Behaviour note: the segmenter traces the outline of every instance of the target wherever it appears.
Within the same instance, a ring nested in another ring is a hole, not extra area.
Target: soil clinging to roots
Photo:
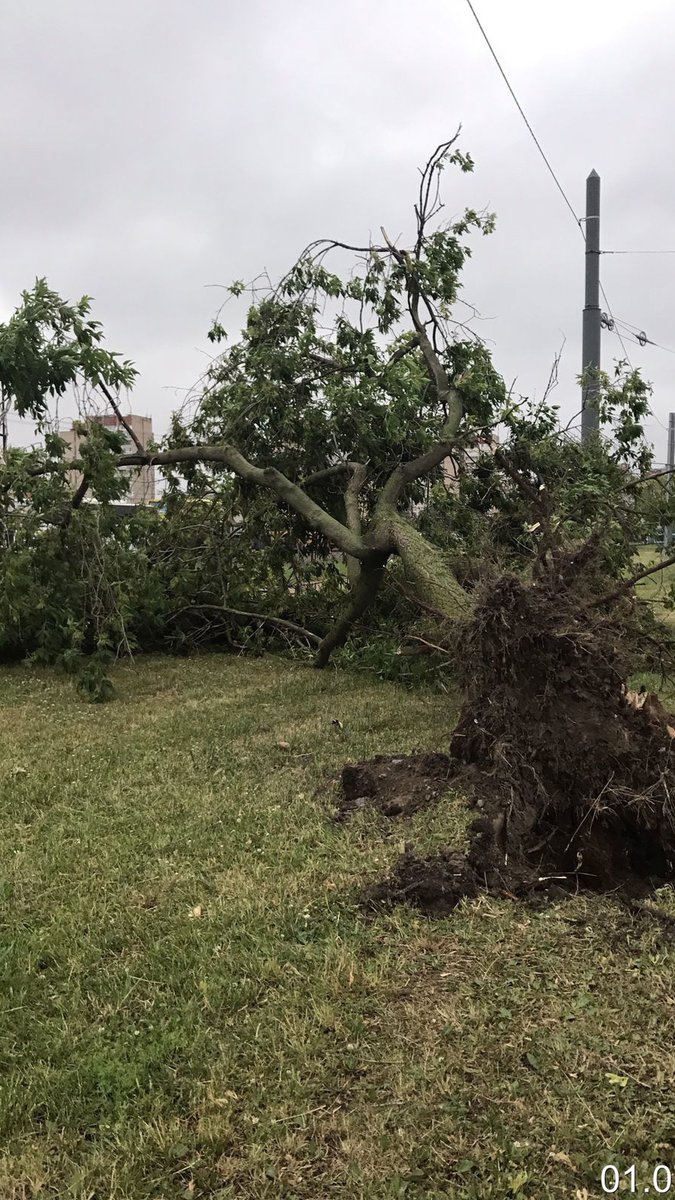
[[[467,853],[448,848],[424,858],[407,849],[389,879],[366,890],[369,906],[408,901],[433,914],[449,912],[461,898],[483,892],[520,898],[582,890],[613,891],[628,897],[643,897],[675,876],[675,718],[668,716],[655,695],[634,696],[624,687],[629,665],[626,642],[631,620],[606,617],[568,592],[504,576],[484,594],[463,639],[463,682],[466,700],[452,739],[444,780],[453,779],[453,790],[464,789],[476,810]],[[422,755],[413,760],[379,759],[372,764],[349,764],[342,776],[347,797],[356,779],[370,781],[362,796],[389,815],[413,811],[424,794]],[[444,785],[437,765],[428,776],[428,789]]]

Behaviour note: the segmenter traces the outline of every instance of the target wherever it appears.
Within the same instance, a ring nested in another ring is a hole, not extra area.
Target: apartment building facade
[[[131,504],[145,504],[155,500],[155,468],[150,466],[144,466],[140,468],[127,467],[122,469],[129,480],[128,492],[124,499]],[[151,416],[125,415],[125,419],[145,449],[151,441],[153,434]],[[88,420],[120,433],[125,437],[124,451],[132,453],[137,449],[124,427],[114,414],[93,415]],[[67,457],[73,459],[79,457],[80,437],[75,427],[59,434],[68,445]],[[70,474],[73,491],[77,488],[81,480],[81,474],[73,470]]]

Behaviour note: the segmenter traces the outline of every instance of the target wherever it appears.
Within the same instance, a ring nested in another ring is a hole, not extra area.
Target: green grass
[[[675,1162],[675,952],[660,946],[656,927],[634,925],[611,899],[577,898],[539,913],[506,901],[467,901],[449,920],[430,922],[404,909],[368,922],[359,915],[356,896],[363,880],[381,876],[409,838],[425,848],[461,834],[465,817],[458,796],[403,829],[363,812],[347,825],[332,824],[329,775],[349,757],[446,745],[454,715],[452,702],[345,673],[319,673],[281,661],[213,657],[196,660],[149,659],[117,669],[118,701],[100,708],[81,702],[68,682],[18,667],[0,673],[0,905],[0,1198],[106,1200],[187,1197],[379,1200],[444,1198],[596,1198],[603,1163],[656,1165]]]
[[[670,566],[659,572],[647,577],[636,585],[637,594],[640,599],[648,602],[654,607],[655,615],[669,624],[675,623],[675,612],[664,607],[663,602],[675,582],[675,566]],[[660,546],[641,546],[636,553],[637,562],[636,569],[651,567],[657,564],[663,557]]]

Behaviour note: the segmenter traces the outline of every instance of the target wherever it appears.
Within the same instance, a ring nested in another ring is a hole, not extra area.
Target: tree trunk
[[[472,598],[460,585],[439,550],[406,519],[396,512],[390,512],[385,519],[397,552],[403,563],[406,579],[413,593],[424,605],[450,620],[469,617],[473,608]]]
[[[354,534],[360,537],[362,532],[359,505],[359,494],[367,478],[366,466],[355,462],[352,466],[352,473],[347,485],[344,499],[345,503],[346,525]],[[361,565],[358,559],[346,554],[345,559],[348,579],[353,590],[357,588],[361,569]]]
[[[352,589],[351,599],[348,608],[323,640],[314,659],[314,666],[320,669],[326,666],[334,649],[338,648],[344,644],[355,622],[366,612],[377,596],[385,574],[387,557],[377,556],[370,562],[363,562],[357,580]]]
[[[323,668],[328,662],[333,650],[344,644],[353,626],[375,600],[384,578],[387,561],[393,552],[402,559],[406,578],[415,597],[427,612],[432,611],[441,619],[452,620],[469,617],[473,607],[472,598],[460,585],[440,552],[407,520],[394,510],[379,513],[376,529],[365,537],[377,546],[371,560],[362,561],[358,578],[353,582],[349,606],[333,628],[322,641],[314,661],[314,667]]]

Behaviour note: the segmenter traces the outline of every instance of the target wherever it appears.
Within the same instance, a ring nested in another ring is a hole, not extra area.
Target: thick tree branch
[[[624,490],[629,490],[643,485],[656,479],[666,476],[670,476],[675,474],[675,467],[668,467],[657,471],[649,472],[648,474],[635,479],[628,480],[624,485]]]
[[[364,464],[353,462],[344,462],[321,470],[305,478],[302,482],[302,486],[306,487],[335,477],[350,470],[351,476],[345,489],[344,498],[347,528],[355,535],[361,537],[362,532],[358,498],[367,477],[367,470]],[[350,582],[354,587],[357,583],[360,568],[358,559],[351,555],[346,555],[347,572]]]
[[[178,448],[150,453],[127,454],[118,456],[117,466],[178,465],[182,463],[212,462],[225,465],[241,478],[272,490],[314,528],[347,554],[362,560],[367,559],[373,551],[365,545],[364,541],[312,500],[304,490],[273,467],[259,468],[250,463],[235,447],[226,444],[219,446],[201,446]]]
[[[610,592],[593,601],[588,607],[592,609],[604,605],[612,603],[619,599],[633,588],[638,582],[675,564],[675,555],[651,567],[637,573]]]
[[[83,476],[73,496],[71,504],[71,511],[78,509],[83,501],[89,488],[89,479],[85,476]]]
[[[377,562],[362,566],[358,581],[352,591],[351,599],[346,611],[326,637],[322,641],[314,661],[314,666],[320,669],[327,665],[333,650],[344,644],[354,624],[370,606],[374,602],[383,580],[387,560],[380,558]]]
[[[382,514],[388,508],[395,509],[398,502],[404,490],[410,483],[434,470],[451,452],[455,444],[454,440],[444,440],[436,443],[427,451],[415,459],[396,467],[384,485],[378,503],[378,509]]]
[[[340,374],[351,375],[363,373],[373,375],[372,369],[362,369],[352,364],[342,363],[338,361],[316,353],[310,353],[308,356],[309,360],[316,365],[333,374]]]
[[[399,250],[390,240],[383,227],[382,234],[392,255],[405,271],[408,296],[408,306],[427,371],[436,391],[438,400],[449,407],[458,406],[460,418],[462,409],[460,399],[438,357],[429,338],[419,313],[419,305],[422,294],[416,270],[416,263],[407,252]]]
[[[354,462],[351,477],[347,485],[344,498],[347,522],[348,528],[357,536],[361,537],[361,520],[358,502],[360,492],[366,481],[367,473],[365,465]]]
[[[89,488],[89,480],[84,474],[73,496],[71,502],[60,518],[58,523],[64,532],[71,524],[74,513],[81,505]]]
[[[394,584],[397,591],[409,601],[434,618],[438,621],[447,621],[447,614],[423,600],[417,595],[411,592],[399,583]]]
[[[350,461],[346,461],[318,471],[302,479],[299,485],[304,488],[340,475],[348,471],[353,471],[362,465]]]
[[[354,463],[351,477],[345,490],[344,500],[347,526],[355,536],[360,537],[362,532],[359,505],[359,494],[366,481],[367,475],[367,470],[364,464]],[[346,563],[348,576],[353,586],[357,585],[361,569],[359,561],[352,556],[347,556]]]
[[[393,542],[393,549],[401,558],[407,582],[416,596],[430,609],[434,609],[447,620],[465,617],[470,613],[474,605],[474,600],[459,583],[438,547],[417,530],[413,524],[400,514],[391,512],[387,519],[388,532]]]

